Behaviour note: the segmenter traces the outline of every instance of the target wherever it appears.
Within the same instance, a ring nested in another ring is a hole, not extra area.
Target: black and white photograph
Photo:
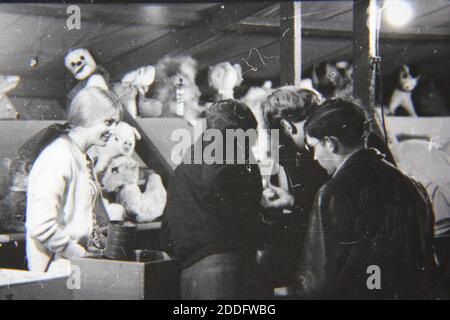
[[[450,2],[446,0],[227,1],[91,2],[0,2],[0,300],[170,300],[158,307],[172,319],[182,316],[190,318],[278,316],[287,300],[450,300]],[[191,301],[215,300],[203,305]]]

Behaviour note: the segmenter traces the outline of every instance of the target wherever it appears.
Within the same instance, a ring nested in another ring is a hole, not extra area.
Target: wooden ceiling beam
[[[153,4],[142,5],[134,4],[76,4],[80,7],[81,17],[82,20],[115,24],[123,24],[127,25],[134,24],[161,26],[170,26],[183,27],[201,23],[206,15],[200,12],[180,10],[173,6]],[[70,4],[5,4],[0,4],[0,12],[22,15],[45,16],[66,19],[69,15],[65,12]]]
[[[381,32],[380,38],[383,40],[394,41],[446,41],[450,40],[450,33],[448,28],[437,28],[432,31],[428,30],[422,31],[416,28],[404,28],[398,32]],[[257,17],[253,17],[246,19],[230,29],[231,30],[240,33],[248,33],[269,34],[275,36],[279,36],[280,32],[280,25],[279,21],[262,19]],[[340,28],[326,29],[322,26],[324,25],[308,23],[302,26],[302,37],[321,38],[332,38],[353,39],[353,30]]]
[[[116,58],[109,63],[112,77],[117,77],[125,72],[146,64],[154,64],[161,58],[169,54],[178,54],[207,40],[214,37],[221,32],[228,29],[242,20],[274,4],[272,3],[262,2],[236,3],[225,3],[217,6],[217,11],[211,15],[210,19],[205,19],[202,24],[197,26],[175,30],[168,34],[137,49],[135,49],[123,55]]]

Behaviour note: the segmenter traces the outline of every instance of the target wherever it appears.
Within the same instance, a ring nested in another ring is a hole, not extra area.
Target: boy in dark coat
[[[257,123],[249,108],[236,100],[224,100],[216,103],[207,110],[207,130],[215,130],[221,134],[224,140],[217,145],[230,162],[223,163],[218,159],[212,163],[203,158],[195,159],[195,148],[200,148],[202,156],[215,140],[211,142],[204,138],[205,133],[200,137],[186,154],[184,161],[176,169],[169,183],[167,203],[163,215],[163,234],[162,241],[164,249],[180,259],[182,268],[181,281],[181,299],[222,299],[255,298],[256,292],[250,289],[256,285],[254,264],[258,239],[261,235],[262,222],[259,214],[262,189],[262,180],[257,164],[251,164],[248,144],[242,145],[238,139],[227,137],[226,130],[255,130]],[[234,157],[230,159],[227,149],[227,144],[234,144]]]
[[[383,159],[382,155],[375,149],[367,149],[364,142],[366,117],[360,107],[349,101],[334,99],[323,104],[313,112],[304,125],[307,146],[314,153],[314,157],[332,178],[317,193],[309,220],[301,262],[297,275],[297,293],[300,297],[311,298],[358,299],[385,299],[432,298],[433,286],[432,280],[435,268],[433,241],[433,214],[431,204],[423,187]]]

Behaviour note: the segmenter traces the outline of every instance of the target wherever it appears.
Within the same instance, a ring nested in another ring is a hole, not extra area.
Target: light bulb
[[[412,19],[413,15],[413,10],[410,3],[400,0],[386,0],[383,8],[385,18],[388,23],[395,27],[400,27],[405,25]]]

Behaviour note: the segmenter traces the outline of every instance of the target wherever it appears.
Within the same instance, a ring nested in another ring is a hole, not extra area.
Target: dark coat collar
[[[366,164],[370,162],[376,162],[384,160],[385,156],[376,149],[370,148],[362,149],[357,151],[349,156],[344,162],[337,170],[332,177],[336,177],[346,172],[350,168],[356,165]]]

